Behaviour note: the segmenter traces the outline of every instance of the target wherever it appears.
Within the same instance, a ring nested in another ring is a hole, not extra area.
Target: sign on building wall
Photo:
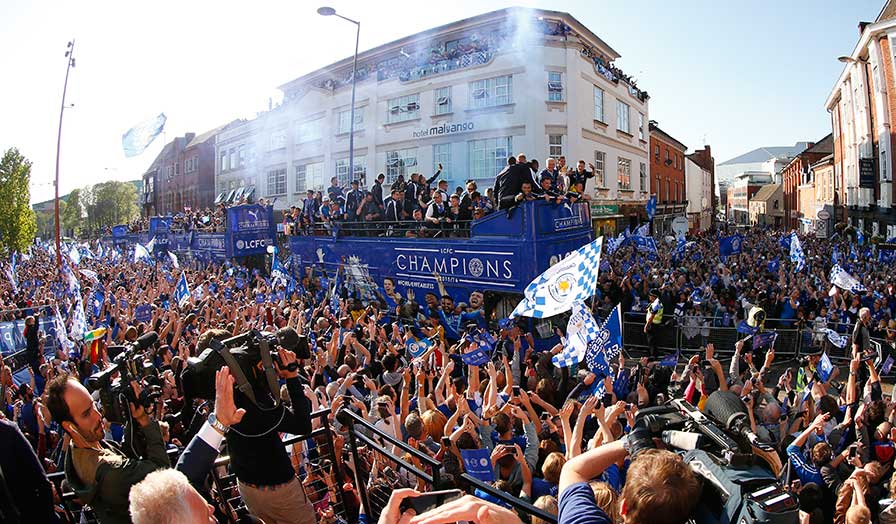
[[[413,131],[413,138],[421,138],[443,136],[459,133],[473,131],[475,126],[473,121],[466,121],[468,122],[456,123],[445,123],[418,130]]]
[[[859,187],[865,189],[873,189],[875,184],[875,178],[874,159],[866,158],[859,159]]]

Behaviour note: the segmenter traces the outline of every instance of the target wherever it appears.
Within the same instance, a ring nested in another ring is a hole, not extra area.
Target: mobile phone
[[[520,386],[516,385],[512,386],[512,391],[514,396],[519,396],[520,394]]]
[[[631,403],[626,403],[625,408],[626,411],[631,411],[633,407],[633,404]]]
[[[426,493],[416,497],[408,497],[402,501],[400,507],[401,513],[409,509],[413,509],[418,516],[430,510],[457,499],[461,498],[462,492],[456,488],[451,490],[437,491]]]
[[[603,396],[602,401],[604,408],[609,408],[612,403],[612,394],[608,393]]]
[[[441,439],[441,443],[443,448],[449,448],[451,444],[450,437],[444,436]]]
[[[796,492],[800,491],[801,487],[801,480],[797,478],[797,479],[792,480],[791,485],[791,491]]]
[[[543,420],[547,420],[550,416],[551,415],[547,412],[545,412],[541,414],[541,419]]]
[[[848,456],[850,460],[855,458],[857,454],[857,446],[854,445],[849,448]]]

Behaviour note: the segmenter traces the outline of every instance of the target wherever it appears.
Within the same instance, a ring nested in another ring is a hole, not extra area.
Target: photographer
[[[128,513],[128,495],[130,488],[156,469],[170,467],[158,422],[151,419],[141,406],[130,405],[132,422],[125,430],[125,440],[123,446],[104,439],[105,433],[103,417],[97,409],[89,392],[76,379],[64,374],[56,377],[47,386],[47,405],[54,421],[58,422],[70,438],[70,447],[65,459],[65,470],[66,478],[82,504],[89,505],[94,509],[98,520],[101,524],[131,522]],[[145,447],[142,458],[137,454],[137,433],[141,433]]]
[[[588,483],[614,464],[624,461],[628,455],[633,457],[627,473],[627,479],[619,501],[620,515],[624,524],[668,524],[685,522],[689,517],[699,497],[700,485],[694,473],[681,457],[669,451],[646,449],[653,446],[648,428],[637,427],[623,439],[600,446],[574,458],[565,464],[560,475],[559,524],[612,524],[610,517],[598,506],[591,488]]]
[[[252,402],[242,393],[236,395],[236,404],[247,412],[242,420],[229,429],[228,440],[232,469],[238,480],[239,491],[250,512],[268,524],[302,523],[315,523],[315,513],[296,474],[291,461],[279,437],[279,431],[297,435],[308,435],[312,430],[310,411],[310,402],[304,394],[297,370],[288,369],[292,363],[298,364],[295,354],[281,347],[277,347],[279,359],[277,364],[279,377],[285,380],[291,407],[280,405],[275,408],[271,393],[257,385],[254,392],[259,405]]]

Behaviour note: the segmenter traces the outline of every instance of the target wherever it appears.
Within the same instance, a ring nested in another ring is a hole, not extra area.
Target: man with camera
[[[296,435],[308,435],[312,430],[310,411],[310,402],[305,395],[299,378],[297,356],[292,352],[278,345],[276,365],[279,377],[285,380],[291,407],[276,403],[270,393],[257,383],[254,387],[255,403],[240,392],[236,397],[236,404],[247,412],[242,420],[230,428],[227,434],[232,469],[238,480],[238,487],[243,500],[251,513],[268,524],[312,524],[316,522],[314,509],[308,499],[279,436],[280,431]]]

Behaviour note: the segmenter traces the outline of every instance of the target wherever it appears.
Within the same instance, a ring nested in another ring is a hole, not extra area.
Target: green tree
[[[80,192],[79,199],[87,215],[87,224],[89,229],[96,231],[103,227],[125,223],[139,216],[139,209],[137,205],[137,195],[136,188],[131,184],[126,182],[110,181],[86,187]]]
[[[74,189],[64,201],[60,201],[60,215],[61,227],[64,232],[63,234],[69,236],[76,237],[82,226],[82,216],[83,210],[80,197],[81,193],[81,189]]]
[[[33,241],[37,230],[36,217],[30,206],[30,188],[29,190],[31,163],[15,148],[11,148],[4,153],[0,165],[0,194],[4,200],[0,207],[0,252],[8,255],[14,250],[25,251]]]

